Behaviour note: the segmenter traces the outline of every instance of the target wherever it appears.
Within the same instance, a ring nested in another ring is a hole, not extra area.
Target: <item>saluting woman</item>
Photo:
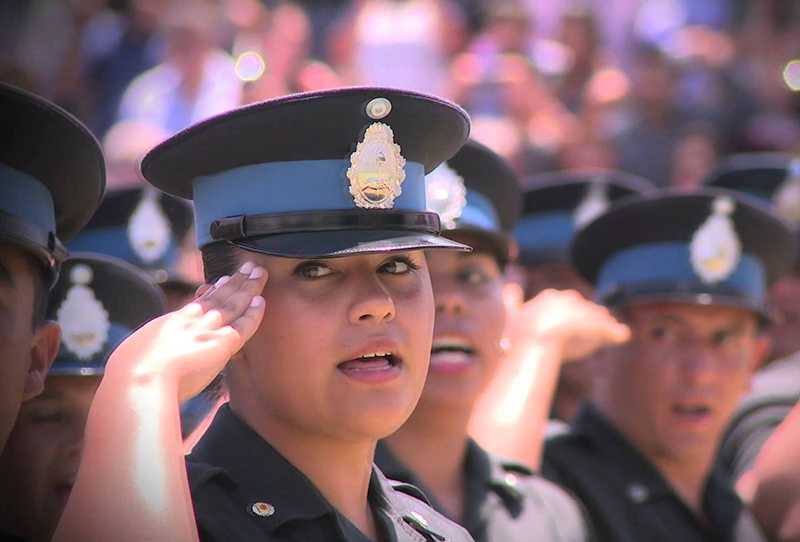
[[[427,211],[424,175],[457,152],[469,133],[468,116],[456,106],[432,97],[388,89],[343,89],[288,97],[239,109],[189,128],[156,147],[142,162],[146,179],[167,193],[194,200],[198,236],[208,284],[193,303],[140,329],[113,354],[88,422],[84,460],[56,540],[113,540],[296,541],[471,540],[463,529],[432,510],[409,487],[390,483],[373,464],[376,442],[397,430],[413,411],[426,380],[435,308],[426,255],[444,249],[463,251],[465,246],[439,236],[439,217]],[[230,397],[194,450],[184,467],[177,402],[199,392],[222,369]]]

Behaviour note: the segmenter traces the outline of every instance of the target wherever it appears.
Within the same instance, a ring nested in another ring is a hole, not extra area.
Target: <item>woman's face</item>
[[[268,269],[269,277],[264,293],[266,312],[260,328],[229,367],[228,377],[232,404],[236,405],[236,395],[245,394],[257,411],[251,414],[294,431],[337,438],[376,439],[389,435],[403,424],[415,407],[424,384],[428,368],[434,317],[434,304],[425,254],[420,251],[314,260],[300,260],[247,253],[247,258]]]
[[[461,253],[441,251],[429,254],[428,260],[435,301],[436,312],[430,369],[418,412],[426,411],[430,407],[458,408],[469,411],[493,375],[502,354],[500,344],[505,322],[505,311],[502,294],[503,276],[495,258],[488,254],[479,252]]]

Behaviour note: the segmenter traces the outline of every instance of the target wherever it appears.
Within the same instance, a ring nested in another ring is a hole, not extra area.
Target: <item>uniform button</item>
[[[635,483],[630,485],[627,489],[627,493],[630,499],[634,502],[638,504],[644,503],[648,499],[649,495],[649,491],[643,484]]]
[[[264,502],[257,502],[251,505],[251,510],[254,515],[262,517],[269,517],[275,513],[275,508],[271,504]]]

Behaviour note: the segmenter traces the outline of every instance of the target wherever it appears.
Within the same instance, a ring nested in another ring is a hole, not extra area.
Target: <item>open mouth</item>
[[[681,403],[673,405],[672,410],[673,414],[685,421],[694,422],[700,422],[709,419],[711,414],[711,410],[707,405],[701,404]]]
[[[402,359],[394,353],[377,351],[364,354],[352,359],[342,362],[337,365],[338,370],[350,377],[358,380],[369,381],[380,381],[392,378],[399,373],[399,369],[402,364]]]
[[[466,368],[474,362],[475,350],[470,343],[459,337],[440,337],[434,339],[431,351],[431,368],[434,370],[458,370]]]

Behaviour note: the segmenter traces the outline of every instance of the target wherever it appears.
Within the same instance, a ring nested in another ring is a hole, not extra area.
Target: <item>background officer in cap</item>
[[[59,354],[51,368],[42,394],[24,404],[0,460],[0,528],[30,541],[50,541],[71,490],[80,463],[86,418],[110,354],[134,329],[164,313],[164,298],[155,283],[144,273],[120,260],[100,255],[76,254],[64,263],[60,277],[51,294],[47,318],[58,323],[62,331]]]
[[[607,210],[612,203],[621,199],[653,190],[653,184],[640,177],[618,171],[606,170],[589,170],[577,172],[549,172],[526,179],[522,215],[514,230],[514,236],[519,247],[519,258],[512,270],[523,287],[525,299],[531,299],[546,289],[575,290],[588,299],[592,299],[592,287],[571,265],[569,258],[569,247],[576,230]],[[564,421],[571,420],[591,389],[591,378],[586,363],[576,360],[560,367],[558,383],[552,405],[551,417]]]
[[[469,141],[454,157],[428,175],[428,202],[444,222],[447,237],[472,246],[472,253],[440,252],[427,255],[436,306],[436,316],[429,374],[418,406],[402,428],[379,444],[375,461],[388,477],[420,487],[436,509],[465,526],[476,541],[504,541],[529,540],[533,532],[539,540],[583,540],[588,538],[579,506],[560,489],[538,477],[525,465],[491,455],[467,435],[470,417],[481,392],[487,387],[504,353],[501,345],[506,315],[503,298],[504,270],[516,251],[510,234],[519,212],[520,202],[517,178],[503,159],[477,142]]]
[[[465,246],[439,236],[440,218],[427,210],[424,177],[465,143],[470,125],[465,113],[448,102],[412,93],[386,89],[344,89],[287,97],[246,107],[201,123],[156,147],[143,161],[143,173],[150,182],[176,196],[194,198],[197,231],[209,286],[197,302],[145,326],[114,352],[89,420],[84,461],[55,540],[99,539],[112,533],[115,540],[167,539],[191,540],[199,529],[201,540],[471,540],[467,532],[431,509],[405,484],[394,486],[371,464],[377,440],[394,432],[410,415],[423,388],[430,355],[434,305],[425,255],[427,249],[465,250]],[[188,460],[190,486],[183,468],[176,402],[202,389],[235,356],[224,372],[231,402],[219,412]],[[131,406],[126,388],[152,400]],[[91,509],[94,522],[83,521]]]
[[[800,258],[796,258],[791,271],[770,287],[769,295],[770,307],[775,316],[766,329],[770,339],[770,362],[755,374],[751,389],[743,400],[726,433],[720,449],[720,462],[738,482],[737,487],[744,498],[748,500],[758,497],[751,504],[769,535],[777,535],[781,525],[785,503],[781,504],[790,495],[786,486],[776,487],[757,480],[764,475],[751,471],[765,443],[787,417],[800,398]],[[775,213],[793,227],[796,241],[800,247],[800,159],[782,153],[749,153],[731,156],[720,164],[706,181],[708,185],[735,190],[760,199],[772,207]]]
[[[166,297],[168,310],[176,310],[191,300],[198,286],[181,272],[179,265],[186,238],[193,221],[192,209],[185,201],[160,192],[149,186],[137,186],[117,189],[106,193],[102,203],[83,230],[67,246],[70,251],[79,252],[87,251],[113,256],[146,271],[160,286]]]
[[[543,463],[545,475],[567,487],[583,501],[601,540],[757,540],[759,531],[734,491],[731,481],[714,463],[721,436],[768,345],[759,325],[764,316],[767,287],[790,267],[795,244],[789,229],[765,209],[735,197],[733,192],[707,191],[689,195],[664,194],[623,202],[585,227],[577,236],[571,252],[575,266],[594,286],[598,300],[617,311],[618,317],[632,329],[631,342],[599,356],[591,402],[583,408],[570,432],[547,441]]]
[[[13,425],[21,403],[42,392],[46,373],[57,352],[59,340],[58,326],[45,320],[48,290],[58,274],[58,268],[66,253],[61,243],[69,239],[86,223],[101,199],[105,183],[103,158],[98,143],[84,126],[64,111],[39,97],[4,84],[0,84],[0,243],[0,353],[0,451]]]

